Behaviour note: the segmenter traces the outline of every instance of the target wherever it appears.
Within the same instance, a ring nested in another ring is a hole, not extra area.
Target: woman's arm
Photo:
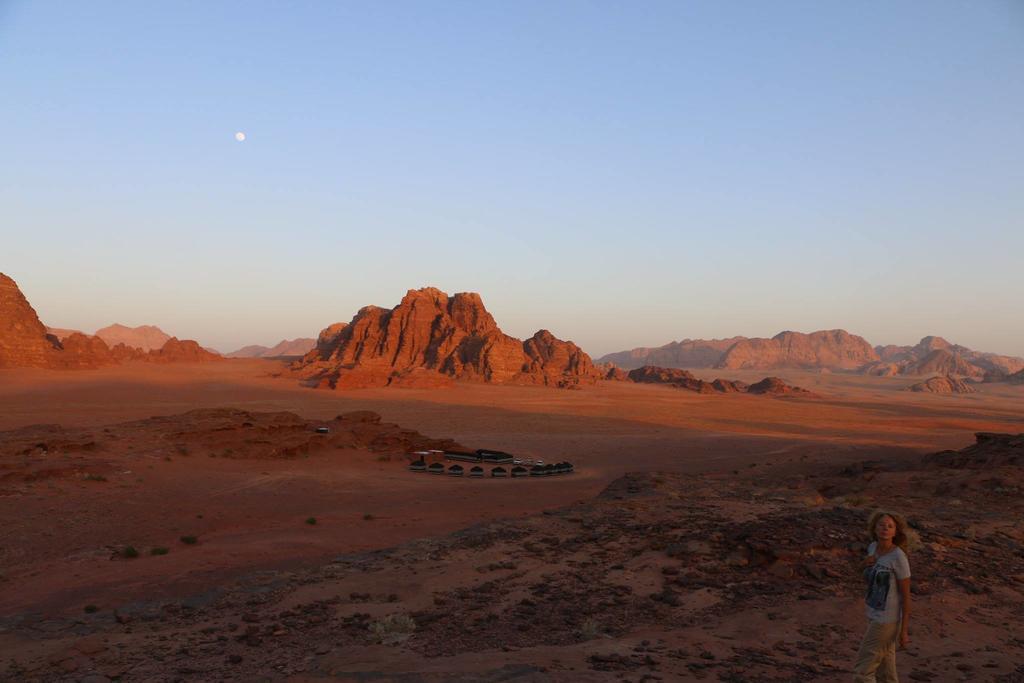
[[[901,597],[902,618],[899,639],[899,645],[900,649],[905,649],[909,644],[909,636],[908,629],[911,610],[911,601],[910,578],[896,580]]]

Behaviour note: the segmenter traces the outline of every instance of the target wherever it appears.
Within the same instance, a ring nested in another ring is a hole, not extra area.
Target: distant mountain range
[[[316,340],[311,338],[298,338],[291,340],[283,340],[273,347],[268,347],[260,345],[250,345],[224,355],[229,358],[265,358],[295,356],[303,356],[316,346]]]
[[[347,323],[335,323],[322,330],[317,340],[306,338],[282,341],[274,347],[248,346],[228,354],[230,358],[299,357],[291,369],[309,385],[335,388],[369,386],[437,386],[456,380],[572,387],[606,378],[638,380],[615,368],[716,368],[734,370],[770,370],[787,369],[834,370],[880,376],[917,376],[995,382],[1024,383],[1024,362],[1022,358],[977,351],[932,335],[911,346],[872,346],[865,339],[841,329],[803,333],[786,330],[771,338],[686,339],[654,348],[644,347],[610,354],[598,359],[599,369],[581,348],[542,329],[524,342],[504,334],[483,305],[479,294],[467,292],[450,295],[430,287],[410,291],[393,309],[365,306]],[[91,336],[75,330],[45,327],[12,279],[0,273],[0,367],[88,368],[134,359],[155,362],[217,360],[223,356],[190,340],[180,341],[154,325],[131,328],[117,323],[106,327]],[[934,381],[926,390],[946,390],[948,386]]]
[[[769,339],[737,337],[727,339],[701,340],[686,339],[654,348],[640,348],[608,354],[596,360],[598,364],[609,363],[628,370],[648,365],[671,367],[773,370],[790,368],[840,370],[880,376],[926,376],[935,375],[995,380],[1024,371],[1024,359],[1015,357],[976,351],[935,336],[925,337],[915,346],[872,346],[862,337],[838,329],[808,333],[785,331]]]
[[[96,331],[95,336],[103,340],[107,345],[112,347],[118,344],[140,349],[146,351],[160,349],[173,336],[166,333],[158,327],[151,325],[143,325],[134,328],[115,323]],[[62,341],[73,334],[87,334],[79,330],[46,327],[47,333],[55,336]]]

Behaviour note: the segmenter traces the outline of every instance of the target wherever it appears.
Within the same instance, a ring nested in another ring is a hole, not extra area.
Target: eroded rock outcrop
[[[771,395],[809,395],[812,393],[800,387],[788,384],[780,378],[776,377],[766,377],[760,381],[751,385],[747,388],[747,392],[752,394]]]
[[[663,346],[654,348],[644,347],[608,354],[596,361],[600,363],[611,363],[626,370],[634,369],[648,365],[672,368],[705,368],[715,367],[727,350],[735,344],[748,338],[745,337],[738,336],[725,339],[687,339],[671,342]]]
[[[739,341],[727,350],[715,367],[726,369],[756,369],[761,370],[783,368],[824,369],[854,369],[879,360],[877,352],[865,339],[842,330],[828,330],[807,334],[789,331],[783,332],[770,339],[756,338]]]
[[[718,378],[710,382],[698,378],[688,371],[672,368],[662,368],[651,365],[629,371],[628,380],[641,383],[665,384],[679,388],[706,394],[717,393],[748,393],[758,395],[800,395],[808,397],[814,396],[810,391],[789,384],[777,377],[768,377],[754,384],[749,385],[741,381]]]
[[[108,349],[102,340],[73,332],[62,341],[49,333],[12,278],[0,273],[0,367],[32,367],[62,369],[93,368],[113,362]]]
[[[864,374],[883,376],[927,376],[932,374],[976,378],[1009,376],[1024,369],[1024,359],[985,352],[975,351],[967,347],[949,342],[941,337],[925,336],[916,346],[897,346],[893,345],[876,347],[880,360],[861,369]]]
[[[195,340],[179,340],[175,337],[171,337],[159,350],[151,350],[143,360],[159,363],[190,362],[206,362],[223,360],[222,356],[204,349]]]
[[[99,336],[87,335],[76,331],[45,327],[12,278],[0,273],[0,367],[33,367],[57,369],[90,369],[126,361],[138,360],[156,362],[193,362],[220,359],[219,355],[203,349],[194,341],[170,338],[157,349],[146,350],[123,343],[109,345]],[[116,325],[111,328],[132,329]]]
[[[933,377],[923,382],[917,383],[907,388],[909,391],[942,394],[963,394],[976,393],[976,390],[967,382],[957,377],[947,375],[945,376]]]
[[[946,450],[925,457],[924,462],[929,465],[957,469],[989,469],[1006,465],[1017,466],[1024,466],[1024,434],[1009,434],[980,432],[975,434],[976,443],[961,450]]]
[[[379,386],[439,386],[456,379],[500,383],[537,384],[566,387],[596,380],[599,375],[590,358],[572,342],[561,341],[543,329],[524,342],[502,333],[477,293],[458,293],[451,296],[435,288],[410,290],[398,306],[390,310],[375,306],[362,307],[349,324],[337,323],[321,332],[315,348],[293,366],[294,370],[311,385],[349,388]]]

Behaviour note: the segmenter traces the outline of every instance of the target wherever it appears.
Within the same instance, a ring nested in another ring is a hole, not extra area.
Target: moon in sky
[[[234,137],[235,137],[236,141],[240,142],[244,142],[246,139],[246,134],[240,131],[235,133]]]

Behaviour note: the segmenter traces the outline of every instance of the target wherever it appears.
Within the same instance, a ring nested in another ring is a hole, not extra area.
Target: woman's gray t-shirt
[[[901,615],[901,599],[896,580],[908,579],[911,575],[908,558],[902,549],[894,547],[891,551],[877,558],[873,566],[865,570],[865,577],[867,581],[867,592],[865,598],[867,617],[870,621],[878,623],[890,623],[899,622]],[[873,542],[868,546],[868,555],[874,555],[877,544]]]

